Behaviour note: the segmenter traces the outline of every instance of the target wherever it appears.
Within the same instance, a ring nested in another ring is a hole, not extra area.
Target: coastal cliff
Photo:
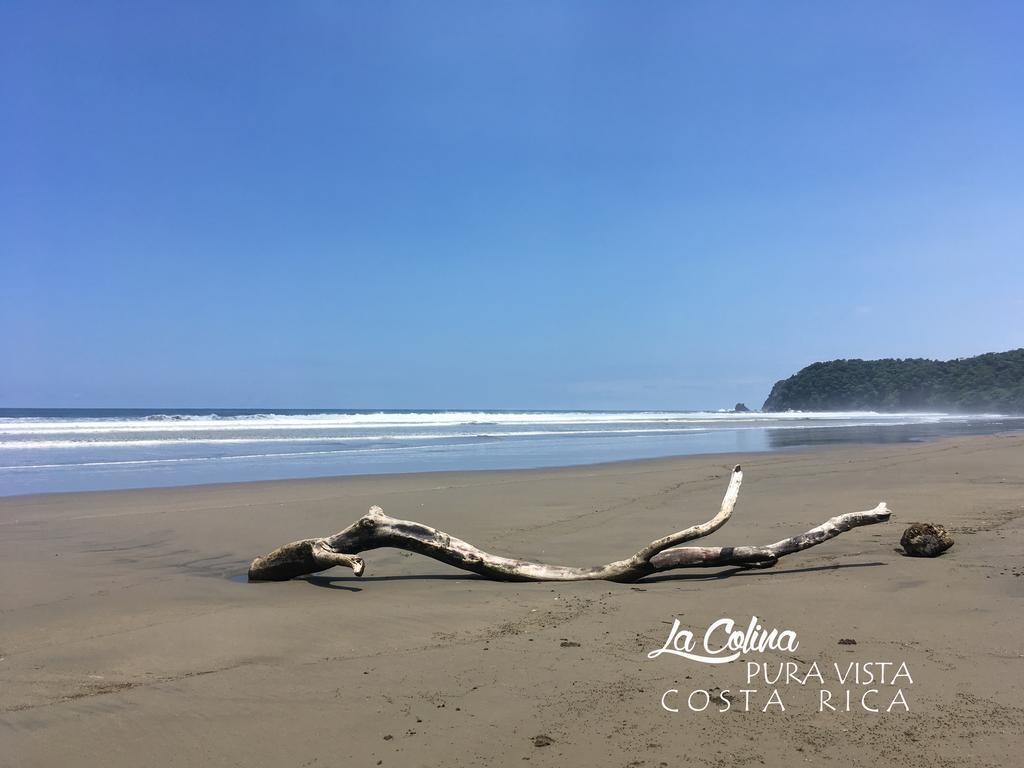
[[[813,363],[794,375],[775,384],[763,406],[764,411],[804,410],[809,411],[853,410],[894,411],[939,411],[973,413],[1024,413],[1024,348],[945,361],[916,358],[871,360],[847,359]]]

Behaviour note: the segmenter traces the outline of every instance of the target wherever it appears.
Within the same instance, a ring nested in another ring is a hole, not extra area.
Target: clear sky
[[[816,360],[844,357],[954,357],[1024,346],[1024,9],[1020,2],[360,2],[6,2],[0,14],[0,406],[676,408],[759,406],[773,382]]]

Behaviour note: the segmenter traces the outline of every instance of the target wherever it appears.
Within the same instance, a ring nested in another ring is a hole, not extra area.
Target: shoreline
[[[184,764],[450,766],[555,765],[787,765],[804,762],[860,768],[895,759],[911,768],[940,764],[1005,765],[1016,755],[1024,717],[1021,599],[1024,595],[1024,433],[918,443],[639,460],[559,468],[375,475],[0,497],[0,616],[0,729],[5,746],[0,766],[137,766],[159,751]],[[693,570],[655,576],[635,583],[495,583],[410,553],[384,548],[365,553],[367,572],[360,580],[341,568],[291,582],[248,584],[241,579],[250,558],[303,536],[327,535],[348,525],[376,503],[392,516],[433,525],[491,552],[562,564],[583,565],[612,561],[663,534],[709,518],[719,506],[730,466],[742,462],[746,477],[734,519],[704,542],[723,545],[763,544],[806,530],[834,515],[889,502],[894,521],[849,532],[761,571]],[[772,667],[792,661],[804,680],[810,667],[904,661],[914,682],[868,686],[825,679],[835,705],[851,690],[851,711],[817,712],[817,684],[768,685],[763,676],[745,686],[745,660],[713,665],[650,652],[663,646],[674,619],[697,634],[726,616],[743,629],[755,615],[768,628],[795,632],[799,649],[744,656]],[[895,551],[903,528],[916,519],[945,524],[957,543],[935,560],[909,558]],[[750,708],[720,712],[720,692],[755,688]],[[705,712],[687,710],[687,693],[714,691]],[[772,687],[778,687],[787,709],[765,708]],[[898,688],[910,707],[886,713]]]
[[[8,497],[44,493],[215,484],[264,480],[427,472],[530,469],[601,464],[610,462],[719,454],[775,452],[835,445],[881,445],[1024,430],[1024,418],[922,414],[821,413],[776,415],[767,421],[764,415],[698,413],[484,414],[458,412],[445,414],[311,414],[295,416],[264,414],[259,418],[199,416],[177,419],[131,416],[112,420],[95,417],[14,420],[0,425],[0,492]]]
[[[796,455],[829,451],[882,449],[901,445],[910,446],[1024,435],[1023,427],[982,435],[946,435],[930,438],[909,440],[901,442],[866,442],[860,443],[842,442],[784,447],[758,451],[689,453],[652,457],[617,459],[606,461],[530,467],[450,469],[347,474],[331,474],[289,478],[280,478],[118,488],[35,492],[0,495],[0,502],[11,499],[29,499],[51,496],[121,493],[183,490],[205,488],[230,488],[285,483],[328,482],[337,481],[449,475],[554,472],[594,468],[612,468],[619,466],[637,465],[705,459],[723,456],[736,457],[735,463],[742,463],[753,457],[779,455]]]

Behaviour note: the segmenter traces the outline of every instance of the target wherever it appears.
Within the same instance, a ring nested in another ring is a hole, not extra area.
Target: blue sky
[[[1020,3],[296,2],[35,2],[0,4],[0,406],[695,408],[761,404],[772,383],[813,361],[841,357],[953,357],[1024,346],[1024,7]]]

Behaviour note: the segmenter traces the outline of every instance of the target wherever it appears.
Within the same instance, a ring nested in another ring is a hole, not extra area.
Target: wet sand
[[[1002,766],[1016,763],[1024,743],[1024,438],[1020,434],[907,445],[821,449],[808,452],[694,457],[550,470],[377,476],[0,498],[0,765],[7,766],[668,766],[805,765]],[[809,528],[836,514],[870,508],[884,498],[895,512],[891,523],[854,530],[763,571],[684,571],[638,583],[509,584],[489,582],[413,554],[386,549],[366,553],[367,573],[361,580],[340,569],[288,583],[246,584],[247,561],[289,540],[335,532],[377,503],[394,516],[428,523],[494,552],[565,564],[595,564],[624,557],[652,539],[714,515],[734,462],[743,462],[746,478],[734,519],[702,544],[765,544]],[[795,631],[798,650],[745,654],[735,662],[711,665],[664,654],[652,661],[646,653],[663,646],[674,618],[699,636],[718,618],[731,617],[743,629],[755,614],[764,626]],[[957,541],[952,550],[934,560],[904,557],[897,549],[902,528],[917,519],[945,524]],[[840,684],[832,667],[904,661],[913,682]],[[747,661],[794,664],[798,678],[816,661],[827,680],[746,683]],[[818,711],[822,687],[840,704],[851,690],[851,711]],[[689,711],[686,698],[693,690],[714,692],[705,712]],[[898,689],[908,704],[886,713]],[[776,687],[785,708],[764,705]],[[720,713],[722,689],[730,690],[730,710]],[[755,690],[744,712],[742,689]]]

